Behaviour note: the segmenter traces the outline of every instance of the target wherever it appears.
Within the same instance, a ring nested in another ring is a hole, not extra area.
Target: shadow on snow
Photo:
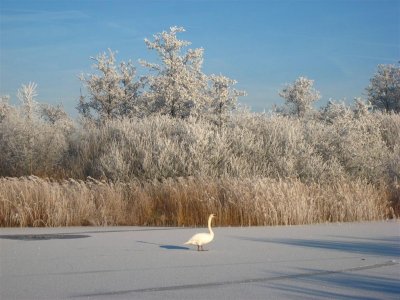
[[[274,239],[262,238],[242,237],[238,237],[239,239],[257,242],[272,243],[276,243],[295,246],[310,248],[314,248],[340,251],[347,252],[365,254],[369,255],[392,256],[400,256],[400,245],[396,237],[386,239],[380,242],[357,241],[357,238],[351,241],[341,241],[325,240],[303,239]]]
[[[284,281],[270,282],[265,283],[265,287],[272,289],[278,290],[289,296],[304,297],[317,297],[333,299],[363,299],[367,300],[371,299],[386,298],[386,297],[395,299],[400,293],[400,280],[397,278],[391,278],[359,274],[351,272],[348,273],[345,272],[328,275],[318,275],[310,277],[299,277],[289,283]],[[315,270],[301,270],[308,272],[319,272]],[[370,296],[366,295],[370,292]]]
[[[137,241],[138,243],[154,245],[158,246],[163,249],[172,250],[190,250],[190,248],[182,246],[172,245],[167,245],[155,243],[143,241]]]

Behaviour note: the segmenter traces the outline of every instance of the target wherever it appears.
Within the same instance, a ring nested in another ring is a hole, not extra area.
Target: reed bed
[[[100,181],[90,178],[85,181],[72,179],[59,181],[30,176],[17,178],[0,178],[0,226],[5,227],[27,226],[42,227],[101,225],[190,226],[203,226],[207,215],[212,212],[218,215],[217,226],[234,226],[285,225],[374,220],[395,217],[390,201],[390,193],[385,185],[374,185],[361,180],[352,181],[340,180],[329,184],[305,183],[297,179],[282,179],[260,178],[250,179],[190,177],[149,181],[110,182]]]

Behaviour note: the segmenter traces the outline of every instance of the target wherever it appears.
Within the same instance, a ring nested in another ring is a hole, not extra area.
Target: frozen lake
[[[400,223],[396,221],[382,222],[352,223],[278,227],[215,228],[215,240],[205,247],[209,251],[199,252],[182,244],[193,234],[207,229],[183,228],[119,227],[21,228],[0,229],[0,299],[205,299],[400,299]]]

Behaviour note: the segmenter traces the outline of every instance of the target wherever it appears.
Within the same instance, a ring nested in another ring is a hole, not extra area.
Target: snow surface
[[[343,299],[400,299],[400,221],[378,222],[269,227],[215,228],[215,240],[205,247],[209,251],[199,252],[193,247],[186,247],[183,243],[195,233],[207,230],[192,228],[108,227],[32,228],[0,228],[0,299],[185,299],[324,299],[328,298]]]

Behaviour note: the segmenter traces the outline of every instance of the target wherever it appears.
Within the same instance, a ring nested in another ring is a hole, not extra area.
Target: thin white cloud
[[[71,20],[84,19],[89,18],[89,16],[81,11],[77,10],[57,11],[32,10],[22,10],[14,11],[6,10],[1,13],[1,23],[27,22],[38,21],[38,20],[43,21]]]

